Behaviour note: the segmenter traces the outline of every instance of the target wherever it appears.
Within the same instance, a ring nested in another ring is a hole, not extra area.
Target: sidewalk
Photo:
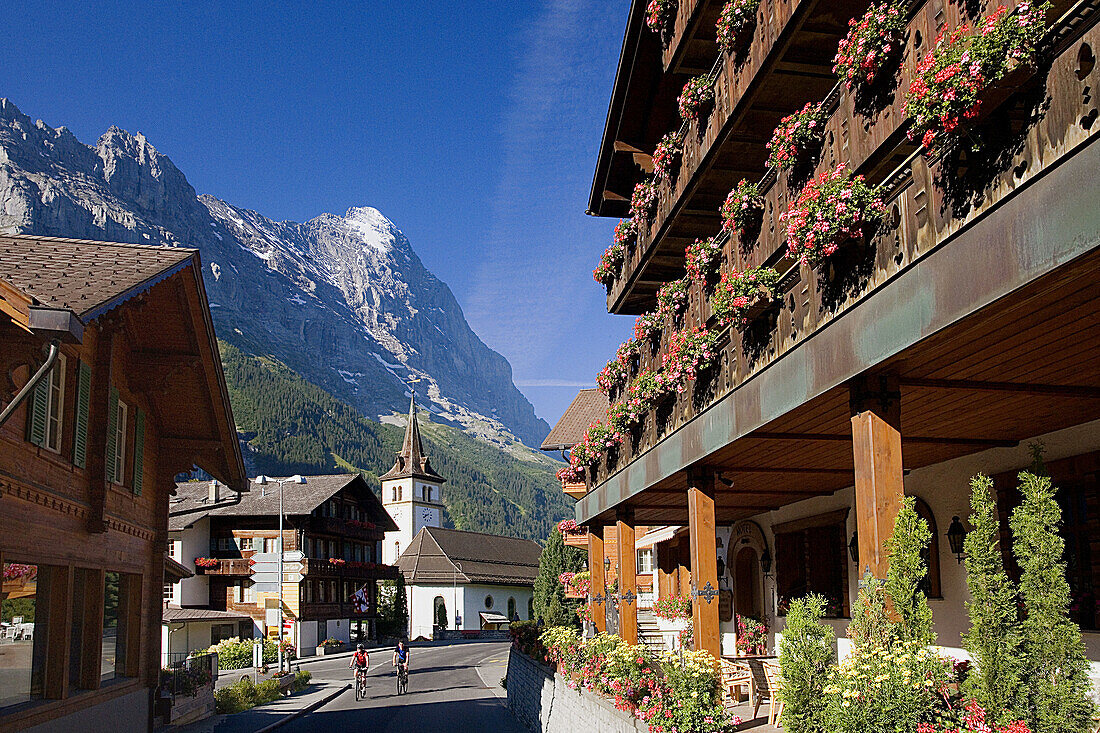
[[[219,715],[181,727],[169,727],[161,729],[162,733],[257,733],[272,730],[327,703],[351,687],[345,682],[321,682],[312,684],[304,691],[233,715]]]

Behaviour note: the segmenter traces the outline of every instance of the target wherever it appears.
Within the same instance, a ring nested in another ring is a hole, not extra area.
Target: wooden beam
[[[628,644],[632,646],[638,644],[637,631],[638,626],[637,615],[638,604],[637,593],[635,534],[633,513],[628,509],[621,509],[617,516],[616,528],[617,538],[619,617],[619,636]]]
[[[102,645],[100,638],[103,629],[105,577],[103,568],[78,569],[79,581],[76,589],[81,601],[81,632],[79,637],[81,641],[78,681],[79,688],[87,690],[99,689],[101,682],[101,663]]]
[[[755,473],[778,474],[810,474],[833,475],[850,475],[854,472],[852,468],[820,468],[798,467],[756,467],[748,466],[728,467],[722,466],[721,473]]]
[[[716,474],[712,471],[690,471],[689,475],[688,508],[690,552],[692,572],[692,609],[694,649],[707,651],[716,658],[720,658],[719,617],[715,512]]]
[[[606,632],[605,599],[604,545],[603,530],[602,526],[589,527],[588,540],[588,565],[590,576],[590,591],[588,601],[592,621],[598,633]]]
[[[905,436],[902,441],[913,444],[951,445],[982,447],[1014,447],[1019,444],[1019,440],[929,436]],[[827,433],[790,433],[756,432],[746,437],[770,440],[826,441],[839,442],[847,442],[852,439],[848,435]]]
[[[90,391],[86,456],[86,472],[89,490],[89,509],[87,517],[88,532],[95,534],[107,531],[104,519],[105,503],[109,488],[106,473],[106,457],[108,414],[112,373],[112,360],[114,327],[104,328],[102,323],[100,328],[95,329],[95,341]]]
[[[1006,392],[1042,395],[1071,398],[1100,399],[1100,387],[1071,385],[1031,384],[1011,382],[997,382],[965,380],[911,378],[900,378],[900,386],[905,387],[950,390]]]
[[[73,589],[73,568],[69,566],[39,566],[38,572],[36,608],[45,611],[45,628],[36,628],[36,634],[45,637],[43,697],[47,699],[65,699],[69,693],[69,665],[72,618],[72,605],[70,601]],[[36,638],[36,647],[40,641]]]
[[[860,563],[859,576],[868,570],[876,578],[885,579],[888,568],[888,559],[884,544],[892,534],[894,522],[899,511],[903,494],[902,437],[900,429],[900,398],[874,399],[865,379],[851,384],[855,498]],[[896,394],[896,379],[888,378],[883,394]]]

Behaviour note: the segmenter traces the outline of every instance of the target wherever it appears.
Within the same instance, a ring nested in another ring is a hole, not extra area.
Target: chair
[[[725,659],[720,659],[721,684],[723,701],[735,704],[740,701],[742,685],[746,686],[751,693],[753,682],[751,671],[743,664],[729,661]]]
[[[776,662],[765,662],[761,665],[768,686],[769,710],[768,723],[779,728],[779,720],[783,712],[784,704],[780,697],[782,683],[781,668]],[[756,703],[759,707],[759,698]]]

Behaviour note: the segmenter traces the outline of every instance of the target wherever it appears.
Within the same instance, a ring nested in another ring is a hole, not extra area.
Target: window
[[[1086,631],[1100,631],[1100,554],[1093,551],[1092,539],[1100,535],[1100,451],[1061,460],[1046,462],[1045,467],[1052,479],[1062,516],[1060,534],[1065,542],[1064,560],[1066,564],[1066,576],[1071,592],[1070,617]],[[993,476],[1001,528],[1001,550],[1006,570],[1012,579],[1018,582],[1021,571],[1012,552],[1012,537],[1007,524],[1011,513],[1021,502],[1017,470]]]
[[[653,568],[653,552],[652,548],[645,548],[637,550],[636,561],[636,574],[652,572]]]
[[[527,606],[527,620],[534,620],[534,610],[533,597],[528,599]]]
[[[776,581],[780,616],[785,614],[790,601],[812,593],[819,593],[826,598],[826,617],[848,617],[847,548],[845,538],[847,509],[774,526],[776,553]]]
[[[275,538],[265,537],[262,541],[264,553],[273,553],[277,552],[276,547]]]
[[[492,595],[486,595],[484,603],[486,609],[492,609],[494,602]]]
[[[516,601],[514,597],[509,597],[507,604],[507,616],[510,621],[517,618],[516,613]]]
[[[255,602],[254,589],[251,580],[243,580],[238,582],[238,595],[237,602],[250,604]]]
[[[212,645],[224,640],[238,636],[238,634],[234,624],[215,624],[211,626],[211,641]]]
[[[140,618],[139,614],[140,598],[135,590],[141,587],[137,577],[116,572],[105,572],[104,577],[102,653],[101,660],[101,681],[133,675],[127,673],[128,666],[136,675],[137,665],[129,662],[138,662],[139,648],[129,649],[129,642],[137,640],[136,629],[130,627]],[[132,651],[133,660],[129,659]]]
[[[48,415],[45,447],[55,453],[60,453],[62,431],[65,390],[65,356],[59,354],[57,362],[49,374],[48,399]]]
[[[937,599],[942,598],[940,579],[939,552],[939,534],[934,516],[928,504],[918,497],[915,497],[915,509],[919,516],[925,520],[931,533],[932,539],[929,544],[922,551],[922,557],[928,569],[925,579],[922,581],[921,588],[927,597]]]
[[[111,387],[108,417],[108,436],[106,468],[109,481],[116,484],[123,484],[125,480],[125,470],[127,405],[119,399],[119,394],[116,388]]]
[[[168,582],[163,584],[163,594],[164,602],[171,605],[178,605],[177,594],[176,595],[177,584]]]
[[[306,580],[302,585],[303,598],[303,602],[308,603],[313,602],[313,581]]]
[[[48,598],[44,596],[50,585],[39,581],[39,572],[45,568],[36,565],[5,562],[2,569],[5,599],[0,607],[0,619],[4,624],[3,654],[0,654],[0,677],[5,681],[0,687],[0,708],[43,697],[46,641],[46,616],[48,609]]]
[[[399,541],[395,542],[395,561],[401,554],[401,546]]]
[[[252,551],[254,548],[253,541],[253,537],[242,537],[239,541],[241,551]]]
[[[28,424],[27,437],[29,441],[54,453],[60,453],[63,428],[65,388],[65,367],[66,363],[64,355],[59,354],[54,366],[49,373],[36,385],[28,406]]]

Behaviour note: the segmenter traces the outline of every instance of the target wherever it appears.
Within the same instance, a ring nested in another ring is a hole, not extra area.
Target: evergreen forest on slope
[[[360,471],[379,494],[378,477],[391,468],[404,436],[404,428],[372,421],[271,357],[251,355],[222,340],[219,345],[233,411],[248,463],[265,475],[316,474]],[[420,412],[419,419],[425,450],[435,470],[448,480],[444,487],[444,526],[542,541],[558,521],[571,514],[571,506],[554,475],[557,465],[549,459],[524,461],[449,426],[430,422],[426,412]]]

